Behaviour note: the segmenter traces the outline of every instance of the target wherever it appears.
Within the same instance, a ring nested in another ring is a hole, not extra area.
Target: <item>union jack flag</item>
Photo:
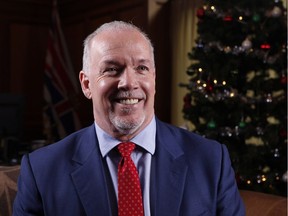
[[[46,135],[48,140],[53,141],[62,138],[80,128],[80,123],[78,115],[76,111],[78,100],[79,91],[78,84],[69,56],[61,27],[56,1],[54,0],[52,14],[52,24],[49,32],[46,56],[44,76],[44,97],[45,101],[44,112],[44,132]]]

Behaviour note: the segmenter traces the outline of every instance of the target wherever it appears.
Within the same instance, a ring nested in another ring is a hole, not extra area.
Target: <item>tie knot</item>
[[[122,157],[130,157],[131,152],[135,149],[135,144],[131,142],[124,142],[126,143],[121,143],[118,145],[118,149]]]

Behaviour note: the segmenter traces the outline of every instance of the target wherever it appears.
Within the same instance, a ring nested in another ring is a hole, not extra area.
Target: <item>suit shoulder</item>
[[[84,139],[89,139],[86,137],[91,136],[91,130],[93,130],[92,126],[90,126],[82,129],[73,133],[62,139],[54,143],[48,145],[44,147],[38,149],[34,151],[29,154],[30,161],[40,163],[43,161],[46,163],[52,162],[62,158],[72,157],[72,155],[77,149],[80,142]]]
[[[216,146],[220,147],[222,145],[218,142],[204,137],[199,134],[170,124],[162,122],[158,122],[160,124],[158,128],[160,131],[160,133],[167,134],[165,135],[171,134],[172,138],[173,136],[176,141],[177,139],[177,143],[187,146],[196,146],[204,148],[211,147],[216,147]]]

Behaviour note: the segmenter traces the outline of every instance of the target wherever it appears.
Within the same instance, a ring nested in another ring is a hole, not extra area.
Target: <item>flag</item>
[[[44,132],[48,139],[54,140],[60,139],[77,130],[81,127],[78,115],[76,111],[78,100],[79,91],[78,87],[78,83],[70,60],[60,22],[56,2],[54,0],[52,12],[52,24],[49,30],[44,73],[44,97],[45,101],[44,112]]]

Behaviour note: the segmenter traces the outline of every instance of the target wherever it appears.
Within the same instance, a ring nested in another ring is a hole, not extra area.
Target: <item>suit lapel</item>
[[[184,159],[183,150],[179,147],[179,143],[177,143],[175,138],[165,125],[157,120],[156,150],[152,160],[151,183],[151,208],[153,212],[152,215],[159,216],[165,215],[166,216],[170,215],[172,216],[179,215],[179,211],[183,194],[185,182],[186,181],[187,165]]]
[[[93,124],[82,137],[83,138],[79,141],[79,145],[74,154],[73,160],[77,162],[77,167],[71,174],[72,179],[83,206],[87,215],[88,216],[92,216],[97,214],[100,212],[106,215],[111,215],[111,211],[108,194],[107,185],[105,178],[105,176],[102,159],[99,148],[98,142],[94,128]]]

